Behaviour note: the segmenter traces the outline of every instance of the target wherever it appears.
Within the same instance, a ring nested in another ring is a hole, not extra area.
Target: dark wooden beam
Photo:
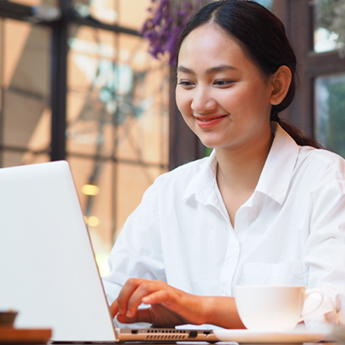
[[[176,69],[171,66],[169,80],[170,78],[169,111],[169,170],[176,168],[178,166],[194,160],[203,157],[204,153],[204,147],[196,135],[188,127],[182,117],[177,107],[175,97],[176,75]]]

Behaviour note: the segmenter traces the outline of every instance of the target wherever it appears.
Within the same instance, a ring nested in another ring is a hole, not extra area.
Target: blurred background
[[[169,63],[169,52],[157,54],[158,59],[147,53],[151,43],[141,29],[147,19],[153,17],[161,1],[165,1],[165,6],[177,7],[174,20],[178,23],[182,7],[192,3],[194,11],[203,1],[190,0],[0,0],[0,166],[5,167],[66,159],[70,164],[101,274],[106,274],[108,269],[106,259],[126,219],[139,203],[144,192],[157,176],[179,165],[210,153],[185,126],[176,108],[174,97],[175,67]],[[306,132],[317,139],[327,148],[345,157],[345,0],[257,0],[278,15],[284,23],[299,61],[299,89],[294,104],[283,114]]]

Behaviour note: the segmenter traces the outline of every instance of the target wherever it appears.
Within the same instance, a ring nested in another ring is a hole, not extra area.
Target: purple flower
[[[167,51],[170,55],[169,63],[175,65],[175,53],[178,40],[183,28],[195,11],[212,0],[151,0],[151,7],[147,10],[150,14],[149,18],[144,23],[139,33],[146,39],[149,41],[149,52],[154,58],[159,59]]]

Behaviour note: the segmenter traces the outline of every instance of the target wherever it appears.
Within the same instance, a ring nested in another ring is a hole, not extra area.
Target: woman
[[[176,98],[179,109],[187,124],[206,146],[215,148],[211,156],[185,165],[159,177],[146,192],[140,205],[128,219],[110,256],[111,274],[103,280],[113,315],[122,323],[145,322],[162,326],[171,326],[183,324],[210,324],[227,328],[243,328],[233,297],[233,286],[241,284],[305,285],[308,289],[317,288],[323,291],[326,297],[322,306],[309,322],[323,322],[340,317],[345,304],[345,161],[340,157],[324,150],[318,150],[315,142],[302,136],[297,130],[279,118],[279,113],[289,105],[294,97],[296,60],[282,24],[273,14],[257,3],[249,1],[229,0],[210,3],[195,14],[182,33],[177,52],[177,77]],[[316,302],[310,297],[308,301],[311,308]],[[147,309],[138,308],[141,304],[148,305]]]

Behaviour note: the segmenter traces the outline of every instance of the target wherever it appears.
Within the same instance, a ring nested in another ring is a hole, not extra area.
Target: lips
[[[197,116],[199,117],[194,116],[200,128],[204,129],[213,127],[214,126],[221,122],[227,115],[221,115],[217,116],[213,116],[203,117]]]

